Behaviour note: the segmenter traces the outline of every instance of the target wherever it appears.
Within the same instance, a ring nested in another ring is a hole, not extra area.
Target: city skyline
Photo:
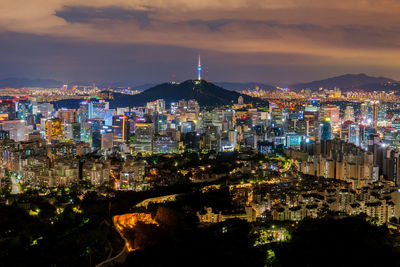
[[[399,0],[322,1],[318,0],[213,0],[194,1],[184,0],[154,1],[144,0],[0,0],[0,266],[129,266],[142,267],[165,266],[206,267],[221,266],[284,267],[357,266],[400,266],[400,53]]]
[[[4,1],[1,8],[3,16],[0,20],[1,59],[0,78],[14,77],[47,78],[69,81],[78,81],[82,80],[133,81],[140,83],[169,81],[175,73],[177,81],[193,78],[192,67],[196,60],[194,56],[200,52],[205,60],[203,66],[208,66],[210,81],[223,81],[277,83],[289,83],[304,82],[349,73],[366,73],[373,76],[386,76],[399,80],[399,55],[397,31],[399,4],[394,1],[386,1],[378,5],[360,0],[351,2],[337,1],[333,4],[319,1],[310,1],[303,3],[288,1],[261,3],[250,1],[226,1],[194,3],[187,1],[171,1],[167,4],[136,1],[93,1],[83,4],[77,1],[33,1],[29,3],[14,1]]]

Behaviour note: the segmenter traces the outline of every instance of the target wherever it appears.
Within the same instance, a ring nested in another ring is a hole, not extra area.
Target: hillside
[[[201,81],[193,80],[189,80],[181,83],[164,83],[146,90],[139,94],[131,96],[118,94],[114,94],[114,99],[110,103],[111,106],[143,106],[148,102],[163,98],[167,103],[176,102],[182,99],[187,99],[185,100],[193,99],[197,100],[201,106],[216,106],[237,103],[238,98],[241,94],[237,92],[228,90],[203,80]],[[242,95],[245,102],[262,102],[262,100],[245,95]]]
[[[314,81],[307,83],[300,83],[292,85],[291,89],[297,90],[309,88],[315,90],[319,88],[333,89],[335,86],[343,90],[359,89],[368,90],[384,90],[386,85],[397,82],[389,78],[381,77],[375,77],[369,76],[365,74],[345,74],[345,75],[329,78],[321,80]]]

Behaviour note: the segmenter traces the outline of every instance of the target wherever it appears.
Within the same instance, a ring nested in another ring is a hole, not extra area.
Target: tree
[[[398,222],[398,218],[394,217],[391,217],[390,220],[391,223],[397,224],[399,221]]]
[[[160,242],[160,238],[162,237],[160,230],[155,224],[147,224],[142,222],[138,222],[135,227],[133,231],[134,231],[133,236],[133,240],[134,248],[137,249],[143,249],[152,247],[156,245]]]
[[[285,243],[275,244],[273,248],[279,265],[283,267],[288,266],[391,266],[395,266],[397,256],[393,252],[394,243],[390,236],[386,227],[378,227],[371,224],[361,217],[349,217],[341,219],[306,219],[300,222],[298,226],[291,234],[291,240]]]
[[[161,225],[159,226],[165,229],[169,229],[169,230],[173,229],[177,226],[179,221],[177,216],[175,212],[172,209],[164,207],[159,207],[157,210],[155,218],[155,220]]]

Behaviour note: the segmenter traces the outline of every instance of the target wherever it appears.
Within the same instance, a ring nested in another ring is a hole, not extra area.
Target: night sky
[[[177,81],[196,77],[197,53],[202,55],[203,67],[208,66],[210,81],[221,81],[279,83],[303,82],[348,73],[366,73],[370,75],[385,76],[400,80],[400,0],[337,0],[333,1],[317,0],[156,0],[46,0],[0,0],[0,78],[12,77],[47,78],[68,81],[129,81],[137,84],[169,81],[174,73]]]

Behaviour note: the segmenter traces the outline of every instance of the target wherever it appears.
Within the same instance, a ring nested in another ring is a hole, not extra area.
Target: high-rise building
[[[75,122],[76,123],[66,124],[66,136],[67,140],[72,140],[76,142],[82,141],[81,140],[81,133],[80,128],[81,130],[81,126],[79,123]]]
[[[332,105],[326,105],[328,106],[324,106],[321,111],[321,120],[326,120],[324,119],[329,118],[330,124],[333,126],[339,126],[340,124],[340,110],[338,106]]]
[[[204,132],[203,141],[203,148],[207,150],[209,150],[220,151],[221,147],[221,139],[220,128],[216,126],[207,126],[207,127]]]
[[[153,112],[160,113],[164,112],[165,110],[166,105],[164,100],[163,99],[159,99],[154,101],[146,103],[146,108],[153,111]]]
[[[82,124],[87,120],[89,119],[89,108],[88,101],[82,101],[79,106],[78,115],[78,121]]]
[[[9,132],[9,138],[13,140],[18,142],[20,141],[24,141],[28,140],[28,133],[27,122],[24,120],[11,120],[7,121],[2,121],[0,124],[0,130]]]
[[[281,127],[282,129],[285,119],[284,114],[282,109],[280,108],[273,108],[273,109],[271,113],[271,119],[272,127]]]
[[[297,120],[295,126],[295,132],[299,135],[305,136],[309,136],[309,121],[307,121],[303,119],[299,120]]]
[[[103,132],[101,138],[101,149],[104,150],[110,149],[113,148],[113,133],[111,132]]]
[[[378,123],[378,119],[379,105],[379,101],[372,101],[370,102],[371,108],[371,118],[373,127],[376,128]]]
[[[154,153],[165,154],[177,153],[178,151],[178,142],[173,139],[172,137],[168,136],[156,136],[153,145],[153,151]]]
[[[97,100],[99,101],[94,100],[90,100],[92,101],[88,102],[88,113],[89,119],[96,118],[102,118],[104,119],[106,114],[105,114],[108,109],[109,111],[109,103],[103,100]]]
[[[328,117],[320,123],[319,132],[320,133],[319,135],[320,141],[325,140],[332,140],[332,133],[331,122],[329,118]]]
[[[66,124],[70,124],[76,122],[76,110],[74,109],[59,109],[58,112],[58,116],[60,120]]]
[[[64,127],[64,123],[59,119],[57,118],[55,119],[51,119],[46,121],[46,139],[48,143],[52,143],[54,141],[65,141],[66,137],[66,132]]]
[[[101,149],[102,143],[102,135],[100,131],[101,130],[97,130],[93,132],[92,133],[91,146],[94,151],[97,151]]]
[[[15,103],[16,107],[16,112],[17,112],[16,116],[18,120],[19,119],[26,120],[28,116],[32,114],[32,107],[33,107],[31,103],[28,99],[19,99],[18,102]]]
[[[354,122],[355,121],[354,112],[354,108],[351,106],[346,106],[346,108],[344,112],[343,122],[350,121]]]
[[[154,128],[153,123],[136,123],[135,134],[135,141],[134,143],[136,152],[150,154],[154,151],[153,150]]]
[[[15,120],[16,118],[16,104],[14,100],[5,98],[6,99],[0,99],[0,113],[3,114],[7,114],[9,120]]]
[[[130,125],[128,116],[123,115],[125,116],[113,116],[113,121],[112,126],[114,138],[115,143],[126,143],[129,139],[129,127]]]

